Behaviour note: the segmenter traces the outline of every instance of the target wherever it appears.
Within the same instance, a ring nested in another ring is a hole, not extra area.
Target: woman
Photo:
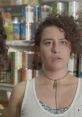
[[[0,12],[0,74],[3,70],[7,70],[7,69],[9,65],[8,51],[8,49],[5,43],[6,41],[6,36],[7,38],[6,32],[4,26],[3,17],[2,19],[2,14]]]
[[[4,76],[4,71],[5,73],[9,66],[9,60],[8,55],[7,52],[8,54],[8,49],[5,43],[6,39],[7,36],[4,28],[4,24],[1,12],[0,15],[0,83],[4,81],[5,77]],[[0,105],[3,105],[4,106],[3,102],[0,101]],[[7,110],[3,110],[4,116],[6,112],[6,111]],[[0,89],[0,97],[2,93],[2,92]],[[5,96],[5,91],[4,94]],[[6,80],[7,80],[7,79],[6,78]],[[3,115],[2,114],[2,116],[3,116]]]
[[[52,16],[47,17],[39,26],[36,32],[35,37],[35,45],[34,64],[34,68],[41,68],[42,70],[42,74],[41,74],[37,77],[20,83],[16,86],[12,92],[9,104],[9,115],[8,117],[54,117],[81,117],[82,115],[82,95],[81,91],[82,89],[81,87],[82,83],[81,79],[69,74],[68,71],[68,64],[70,56],[74,53],[78,55],[82,54],[81,53],[81,41],[78,28],[73,18],[74,17],[59,15],[54,15],[56,16],[50,15]]]

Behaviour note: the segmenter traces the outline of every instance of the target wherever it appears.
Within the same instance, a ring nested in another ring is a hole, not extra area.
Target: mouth
[[[53,63],[55,61],[59,61],[63,60],[59,57],[56,57],[52,58]]]

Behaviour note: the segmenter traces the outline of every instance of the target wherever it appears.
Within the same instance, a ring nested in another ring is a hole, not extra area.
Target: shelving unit
[[[25,50],[33,51],[34,47],[34,42],[33,41],[19,40],[12,40],[10,41],[6,41],[6,46],[7,44],[8,48],[17,49],[22,51]]]
[[[34,47],[33,49],[34,42],[33,41],[21,40],[11,40],[10,38],[10,40],[6,42],[7,46],[10,48],[17,49],[21,51],[25,50],[26,52],[26,50],[33,51]],[[22,4],[24,5],[8,5],[3,7],[3,13],[6,12],[10,12],[14,18],[16,15],[16,18],[18,14],[18,17],[20,17],[24,14],[20,14],[24,12],[23,9],[25,10],[26,4]],[[57,0],[59,1],[55,0],[41,0],[40,3],[43,4],[49,3],[47,4],[51,3],[49,4],[56,2],[71,2],[71,0]],[[75,0],[79,2],[82,0]]]
[[[28,46],[33,47],[34,43],[33,41],[21,40],[13,40],[9,41],[6,41],[6,45],[11,46],[23,46],[30,47]]]
[[[29,51],[33,52],[34,47],[34,43],[33,40],[27,41],[29,40],[23,39],[25,40],[14,40],[10,39],[6,41],[6,45],[8,46],[9,50],[9,52],[15,50],[13,49],[18,50],[22,52],[25,51]],[[2,9],[3,13],[8,12],[13,15],[11,16],[13,17],[17,16],[16,17],[18,16],[20,19],[23,15],[24,18],[26,18],[25,9],[27,5],[25,4],[21,5],[8,5],[3,7]],[[42,5],[46,4],[49,5],[50,4],[51,5],[51,3],[54,3],[57,2],[55,3],[62,2],[60,3],[64,2],[68,2],[68,3],[73,1],[69,0],[57,0],[59,1],[55,0],[41,0],[40,3]],[[80,0],[75,0],[80,3],[82,1]],[[36,22],[32,22],[30,23],[35,23],[36,26],[38,24]],[[53,7],[53,6],[49,6],[52,7]]]

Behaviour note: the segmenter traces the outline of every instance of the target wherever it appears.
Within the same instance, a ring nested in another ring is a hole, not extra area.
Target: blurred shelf
[[[34,42],[33,41],[21,40],[9,40],[11,41],[6,41],[6,45],[11,46],[27,46],[25,47],[31,46],[29,47],[34,46]]]
[[[15,85],[4,83],[0,83],[0,90],[7,91],[12,91],[12,90],[14,86]]]

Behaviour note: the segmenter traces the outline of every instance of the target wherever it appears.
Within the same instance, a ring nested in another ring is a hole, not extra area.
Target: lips
[[[53,63],[55,61],[60,61],[62,59],[59,57],[53,57],[52,59]]]

